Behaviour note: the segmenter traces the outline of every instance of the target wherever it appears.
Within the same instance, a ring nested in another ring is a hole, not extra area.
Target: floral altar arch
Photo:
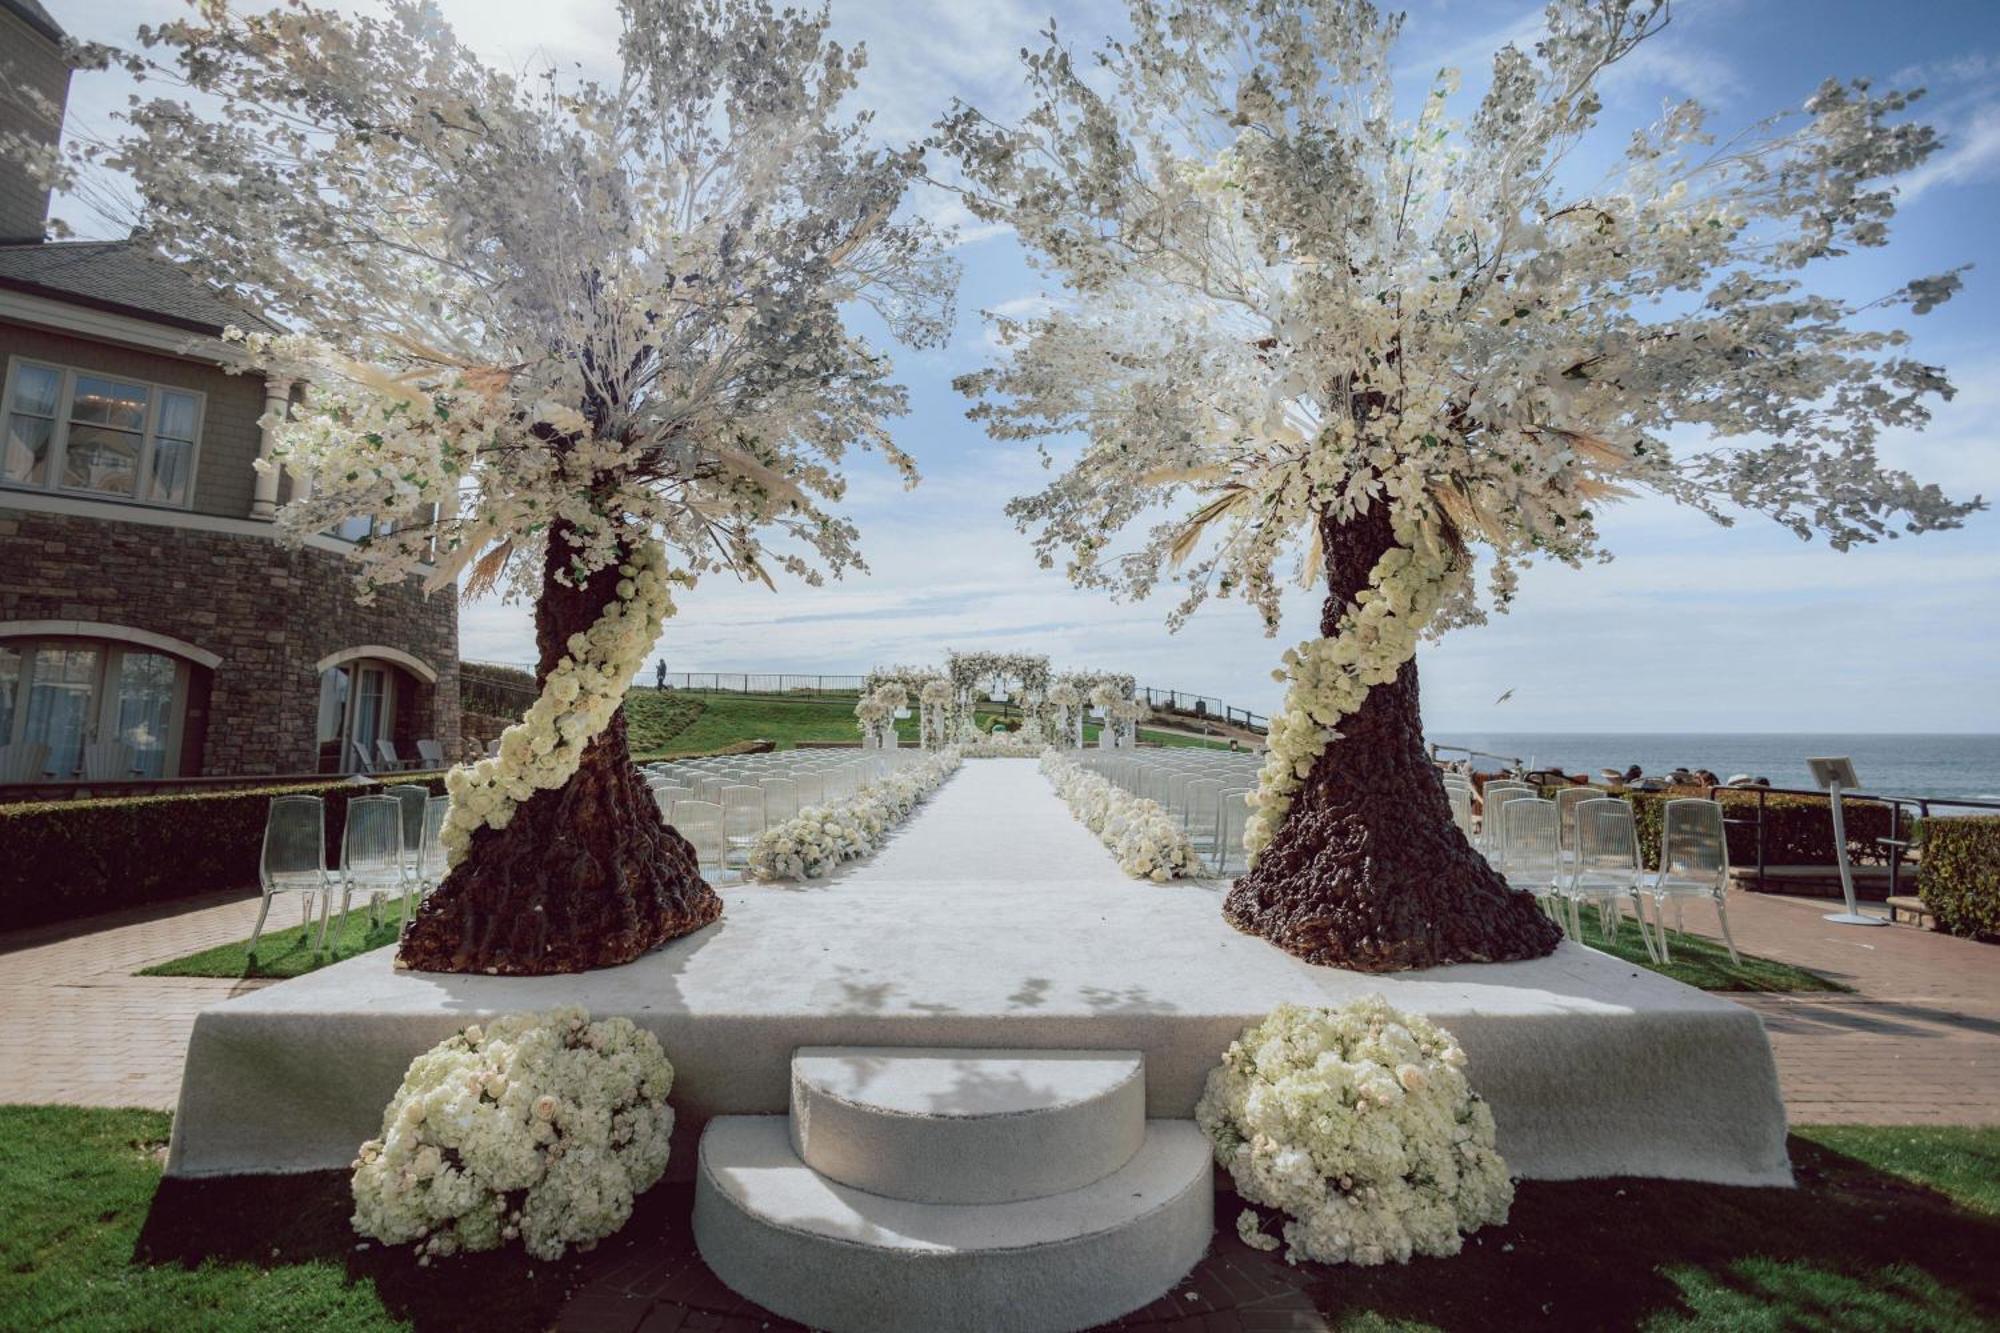
[[[1013,745],[1029,755],[1050,744],[1063,748],[1081,748],[1085,710],[1095,708],[1105,717],[1101,744],[1109,748],[1130,748],[1136,741],[1136,726],[1148,710],[1135,697],[1134,677],[1127,673],[1078,670],[1052,676],[1048,657],[1042,654],[950,651],[943,670],[902,665],[875,668],[864,676],[856,714],[866,747],[894,747],[894,713],[914,701],[919,711],[919,737],[922,748],[933,751],[950,744],[982,742],[975,719],[981,691],[998,700],[1018,693],[1024,723]]]

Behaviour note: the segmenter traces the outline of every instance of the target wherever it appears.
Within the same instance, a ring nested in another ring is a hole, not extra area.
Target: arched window
[[[320,662],[317,727],[321,771],[350,772],[379,768],[383,758],[379,742],[395,738],[399,700],[410,698],[412,689],[435,684],[436,671],[422,660],[400,650],[380,645],[368,645],[331,654]],[[404,760],[416,759],[416,754],[400,754]]]
[[[21,627],[0,625],[0,744],[44,748],[41,776],[51,779],[118,780],[179,775],[184,725],[192,673],[203,666],[145,641],[159,637],[133,632],[132,638],[56,632],[46,625],[31,633],[18,632]],[[93,627],[72,621],[59,628],[82,631]]]

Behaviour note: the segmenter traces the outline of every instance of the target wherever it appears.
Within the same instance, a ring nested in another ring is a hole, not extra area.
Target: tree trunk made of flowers
[[[1317,758],[1272,838],[1225,898],[1224,917],[1239,930],[1261,936],[1308,962],[1370,972],[1390,972],[1460,963],[1529,959],[1552,953],[1562,934],[1529,893],[1513,890],[1457,830],[1435,768],[1423,745],[1416,662],[1404,662],[1393,681],[1374,686]],[[1376,504],[1357,518],[1320,524],[1328,582],[1321,632],[1332,636],[1381,557],[1396,544],[1387,504]]]
[[[622,709],[585,745],[575,774],[560,787],[536,791],[514,808],[504,827],[478,827],[445,881],[422,904],[399,949],[398,964],[419,970],[520,975],[570,973],[628,963],[658,945],[703,927],[720,917],[723,902],[699,874],[693,849],[663,818],[643,778],[630,760]],[[568,545],[553,537],[536,612],[539,682],[546,686],[575,635],[588,631],[619,598],[620,568],[613,564],[573,587],[554,577]]]

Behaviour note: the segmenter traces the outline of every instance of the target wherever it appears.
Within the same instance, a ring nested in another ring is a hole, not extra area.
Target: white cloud
[[[2000,101],[1980,104],[1958,128],[1945,130],[1945,147],[1898,181],[1901,204],[1908,205],[1936,186],[1973,184],[2000,178]]]

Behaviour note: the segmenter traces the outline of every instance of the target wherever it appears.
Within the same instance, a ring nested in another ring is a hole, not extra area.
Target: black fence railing
[[[1877,839],[1889,861],[1889,896],[1898,896],[1904,859],[1912,847],[1912,825],[1905,824],[1905,810],[1913,812],[1918,823],[1933,817],[1933,809],[1943,808],[1959,811],[2000,812],[2000,801],[1986,799],[1895,796],[1842,791],[1841,802],[1886,805],[1890,811],[1890,826],[1888,836]],[[1754,816],[1732,818],[1725,812],[1725,824],[1754,825],[1756,842],[1756,872],[1761,883],[1766,876],[1765,810],[1768,795],[1820,797],[1832,801],[1829,793],[1820,789],[1784,788],[1758,785],[1746,787],[1715,786],[1708,789],[1709,799],[1716,799],[1719,793],[1755,793],[1757,797]]]

